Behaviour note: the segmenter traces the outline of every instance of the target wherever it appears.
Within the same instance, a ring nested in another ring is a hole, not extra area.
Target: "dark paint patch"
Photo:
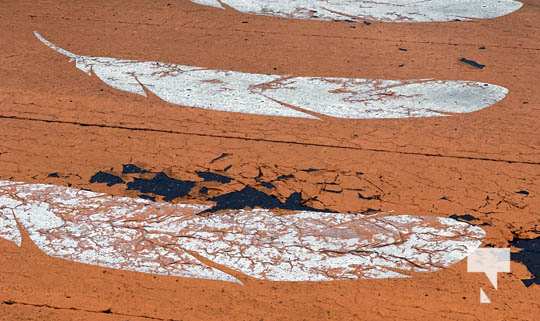
[[[212,172],[206,171],[204,172],[200,171],[196,171],[197,175],[205,181],[212,181],[224,184],[230,183],[232,180],[230,177],[219,174]]]
[[[207,211],[210,212],[214,212],[227,209],[234,209],[253,208],[257,207],[270,209],[273,208],[279,208],[282,204],[275,196],[264,193],[249,186],[246,186],[241,190],[214,197],[211,200],[216,202],[216,205]]]
[[[52,172],[54,173],[49,173],[48,176],[50,178],[59,178],[60,176],[58,172]]]
[[[529,279],[525,279],[521,281],[528,287],[534,284],[540,285],[540,237],[533,239],[523,239],[515,238],[511,241],[511,245],[522,250],[517,253],[511,253],[511,259],[514,261],[519,262],[525,265],[533,276],[533,278]]]
[[[115,175],[108,173],[100,171],[93,175],[90,180],[90,183],[106,183],[108,187],[109,186],[112,186],[118,184],[123,184],[125,183],[123,179]]]
[[[326,212],[336,212],[327,209],[323,210],[307,206],[303,203],[300,192],[295,192],[291,194],[290,194],[283,205],[284,205],[283,209],[294,210],[305,211]]]
[[[519,190],[521,191],[517,191],[516,193],[521,195],[528,196],[530,193],[526,190]]]
[[[208,193],[208,188],[206,187],[201,187],[199,191],[200,194],[207,195]]]
[[[322,212],[320,211],[332,212],[328,210],[323,210],[317,209],[307,206],[302,203],[301,193],[297,192],[290,195],[285,202],[281,202],[276,196],[267,194],[250,186],[246,186],[241,190],[217,196],[211,199],[212,201],[216,202],[215,206],[203,212],[216,212],[222,210],[252,208],[275,209],[298,210],[311,211]]]
[[[473,60],[465,58],[461,58],[460,61],[463,63],[478,69],[482,69],[486,67],[485,66],[484,64],[481,64]]]
[[[309,173],[313,172],[317,172],[321,170],[320,169],[312,168],[308,168],[306,169],[302,169],[301,171]]]
[[[123,167],[122,174],[133,174],[144,173],[148,173],[148,170],[145,169],[138,166],[134,164],[123,164]]]
[[[195,186],[195,182],[179,180],[169,177],[164,172],[159,172],[151,179],[136,178],[127,184],[127,190],[137,190],[143,193],[151,193],[157,195],[163,196],[165,201],[171,201],[176,198],[186,196],[191,190]]]
[[[452,214],[454,215],[450,215],[450,219],[451,218],[458,221],[466,222],[470,222],[476,220],[477,218],[472,215],[468,214],[458,215],[460,214]]]

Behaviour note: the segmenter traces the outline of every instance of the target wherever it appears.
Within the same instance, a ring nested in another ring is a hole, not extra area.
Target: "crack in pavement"
[[[7,299],[8,300],[3,300],[0,304],[9,306],[14,305],[31,306],[31,307],[51,309],[58,310],[68,310],[80,312],[99,314],[108,314],[114,316],[128,317],[132,317],[151,320],[166,321],[179,321],[181,320],[166,318],[168,319],[154,317],[150,316],[142,315],[129,314],[117,312],[112,311],[112,309],[99,310],[95,310],[73,307],[64,307],[56,306],[48,304],[41,304],[18,301]]]
[[[330,144],[302,142],[273,139],[258,138],[242,137],[230,135],[223,135],[170,130],[141,127],[136,127],[117,125],[112,125],[84,122],[68,121],[15,116],[0,115],[0,120],[6,120],[29,121],[45,123],[72,125],[83,127],[89,127],[113,129],[148,132],[154,132],[168,134],[227,139],[272,143],[279,144],[286,144],[337,149],[355,150],[373,152],[395,154],[416,156],[444,158],[496,162],[512,164],[540,165],[540,161],[536,162],[532,161],[524,161],[509,159],[500,159],[484,157],[449,155],[430,153],[395,151],[384,149],[368,148],[353,146],[347,146]]]
[[[371,41],[389,42],[393,43],[414,44],[436,45],[451,46],[457,46],[478,47],[478,43],[463,43],[447,42],[429,41],[398,39],[394,39],[367,37],[317,34],[303,33],[299,34],[285,33],[276,31],[260,30],[248,30],[236,28],[224,28],[223,30],[229,31],[235,33],[253,33],[267,35],[305,37],[309,37],[331,39],[337,39]],[[86,21],[125,24],[141,25],[153,27],[162,27],[166,24],[155,24],[128,22],[118,21],[99,19],[85,18]],[[213,33],[214,28],[191,26],[186,23],[179,27],[183,29],[199,30],[207,32],[203,36],[218,36],[222,37],[224,33]],[[508,46],[493,44],[488,44],[489,48],[522,50],[531,51],[540,51],[540,48],[519,46]],[[25,16],[43,18],[49,18],[65,20],[69,21],[74,20],[80,21],[80,18],[74,19],[67,17],[62,17],[39,15],[23,15]]]

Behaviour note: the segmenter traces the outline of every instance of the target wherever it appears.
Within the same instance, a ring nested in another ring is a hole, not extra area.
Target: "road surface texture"
[[[539,239],[540,235],[540,90],[540,0],[500,1],[501,11],[476,9],[460,19],[454,14],[388,15],[383,12],[301,11],[287,7],[261,8],[234,1],[143,0],[89,1],[4,0],[0,5],[0,307],[0,321],[45,320],[538,320],[540,313]],[[511,273],[500,273],[496,290],[483,273],[467,273],[466,254],[476,247],[512,248]],[[492,303],[480,304],[480,287]]]

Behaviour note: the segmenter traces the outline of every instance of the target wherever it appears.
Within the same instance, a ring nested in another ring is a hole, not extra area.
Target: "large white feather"
[[[402,0],[383,1],[361,0],[276,0],[270,1],[256,0],[190,0],[195,3],[222,9],[224,4],[244,13],[275,16],[300,19],[335,20],[375,20],[389,22],[431,22],[459,20],[488,19],[502,16],[518,10],[523,5],[520,1],[508,0]]]
[[[401,215],[397,216],[327,213],[303,211],[281,216],[263,209],[225,211],[207,216],[197,215],[208,207],[199,205],[160,203],[124,197],[118,197],[60,186],[0,181],[0,236],[20,245],[20,239],[12,237],[16,229],[15,218],[26,231],[33,242],[48,255],[73,261],[113,268],[157,274],[238,282],[237,278],[215,267],[211,267],[197,259],[197,255],[220,265],[258,279],[278,281],[322,281],[369,278],[405,278],[409,272],[433,272],[462,260],[479,246],[485,234],[482,229],[448,218]]]
[[[417,80],[410,81],[322,77],[300,77],[246,73],[234,71],[219,70],[149,61],[143,62],[104,57],[80,56],[58,47],[35,32],[36,37],[49,47],[73,60],[78,68],[88,74],[93,73],[108,85],[119,90],[146,96],[146,90],[172,104],[213,110],[261,115],[312,118],[322,115],[340,118],[360,119],[379,118],[399,118],[443,116],[454,113],[466,113],[476,111],[492,105],[503,99],[508,92],[506,88],[485,83],[466,81]]]

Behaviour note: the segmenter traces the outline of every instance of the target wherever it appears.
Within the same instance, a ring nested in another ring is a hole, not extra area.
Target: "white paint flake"
[[[142,62],[103,57],[80,56],[58,47],[35,32],[36,37],[49,47],[74,61],[77,68],[88,74],[94,74],[109,86],[119,90],[144,96],[151,93],[171,104],[212,110],[260,115],[294,117],[317,119],[322,116],[353,119],[425,117],[446,116],[453,114],[474,112],[490,106],[502,100],[508,92],[506,88],[491,84],[469,81],[415,80],[390,80],[323,77],[300,77],[277,75],[256,74],[163,63],[154,61]]]
[[[224,9],[224,5],[228,6],[237,11],[244,13],[299,19],[334,20],[372,20],[388,22],[440,22],[458,20],[465,21],[477,19],[489,19],[509,14],[521,8],[523,4],[519,1],[509,0],[396,0],[389,1],[355,0],[275,0],[271,1],[259,0],[190,0],[194,3]]]
[[[237,278],[219,269],[224,266],[257,279],[276,281],[324,281],[353,279],[402,278],[413,272],[433,272],[462,260],[479,246],[485,234],[482,229],[452,219],[403,215],[396,216],[329,213],[300,211],[289,215],[279,215],[264,209],[222,211],[220,213],[197,215],[209,207],[200,205],[160,203],[124,197],[118,197],[60,186],[0,181],[0,237],[13,240],[13,225],[6,224],[16,218],[34,243],[48,255],[78,262],[112,268],[164,275],[238,282]],[[215,267],[201,262],[196,256],[205,258],[210,262],[218,263]]]

